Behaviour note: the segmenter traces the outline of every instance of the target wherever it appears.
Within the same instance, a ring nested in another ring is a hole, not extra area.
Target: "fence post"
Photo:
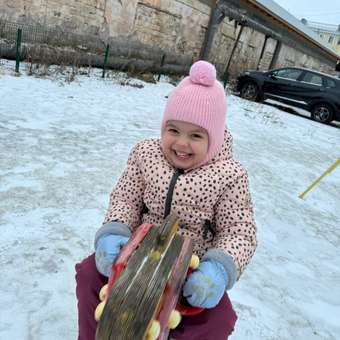
[[[222,77],[223,83],[224,90],[225,89],[228,83],[229,79],[229,73],[227,72],[226,71]]]
[[[224,83],[223,84],[224,88],[226,88],[226,86],[229,80],[229,69],[236,49],[243,31],[244,25],[243,23],[240,23],[241,26],[240,27],[237,37],[235,41],[230,55],[228,59],[227,65],[223,76]]]
[[[160,68],[162,68],[164,64],[166,55],[164,54],[163,54],[161,59]],[[158,75],[158,82],[160,80],[161,74],[161,69]]]
[[[103,69],[102,78],[105,78],[106,65],[107,63],[109,52],[109,44],[107,44],[105,52],[104,60]]]
[[[20,51],[22,36],[22,29],[19,28],[17,31],[16,48],[16,61],[15,72],[17,73],[19,72],[20,56]]]

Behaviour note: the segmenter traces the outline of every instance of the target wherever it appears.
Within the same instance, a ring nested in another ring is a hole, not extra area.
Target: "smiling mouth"
[[[176,156],[177,157],[184,160],[189,159],[192,155],[191,153],[187,153],[181,152],[174,150],[173,151]]]

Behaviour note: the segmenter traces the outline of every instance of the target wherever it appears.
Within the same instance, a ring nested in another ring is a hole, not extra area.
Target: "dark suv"
[[[241,97],[250,100],[261,101],[267,99],[271,99],[282,102],[289,105],[310,111],[313,119],[325,123],[335,120],[340,121],[340,79],[335,77],[311,70],[302,68],[289,67],[264,72],[256,71],[247,71],[241,74],[237,80],[237,90]]]

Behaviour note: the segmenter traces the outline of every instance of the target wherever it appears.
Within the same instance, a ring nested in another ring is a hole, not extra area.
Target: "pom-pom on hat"
[[[222,147],[224,139],[226,104],[226,97],[223,86],[216,80],[216,70],[214,66],[208,62],[202,60],[194,63],[190,69],[189,76],[183,79],[173,91],[168,99],[162,121],[162,132],[164,131],[167,121],[172,120],[177,120],[195,124],[207,130],[209,137],[209,146],[207,154],[203,164],[209,162],[212,158],[218,154]]]

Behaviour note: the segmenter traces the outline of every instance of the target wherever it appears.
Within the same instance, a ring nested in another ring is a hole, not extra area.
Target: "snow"
[[[150,84],[113,72],[104,80],[100,78],[101,70],[92,70],[91,75],[77,74],[74,81],[66,71],[45,76],[27,76],[27,65],[21,65],[22,75],[14,76],[14,63],[2,60],[0,64],[0,263],[1,267],[0,294],[0,339],[71,340],[77,337],[77,318],[74,273],[74,265],[93,251],[93,239],[95,231],[102,223],[111,189],[123,169],[130,149],[138,141],[146,137],[157,137],[163,108],[168,94],[173,87],[164,76],[158,84]],[[338,127],[319,124],[308,119],[287,113],[268,105],[254,103],[229,95],[227,121],[235,142],[235,156],[248,169],[258,228],[259,245],[253,260],[240,280],[229,293],[239,318],[231,340],[338,339],[340,332],[340,166],[328,175],[302,199],[297,196],[339,158],[340,132]]]

